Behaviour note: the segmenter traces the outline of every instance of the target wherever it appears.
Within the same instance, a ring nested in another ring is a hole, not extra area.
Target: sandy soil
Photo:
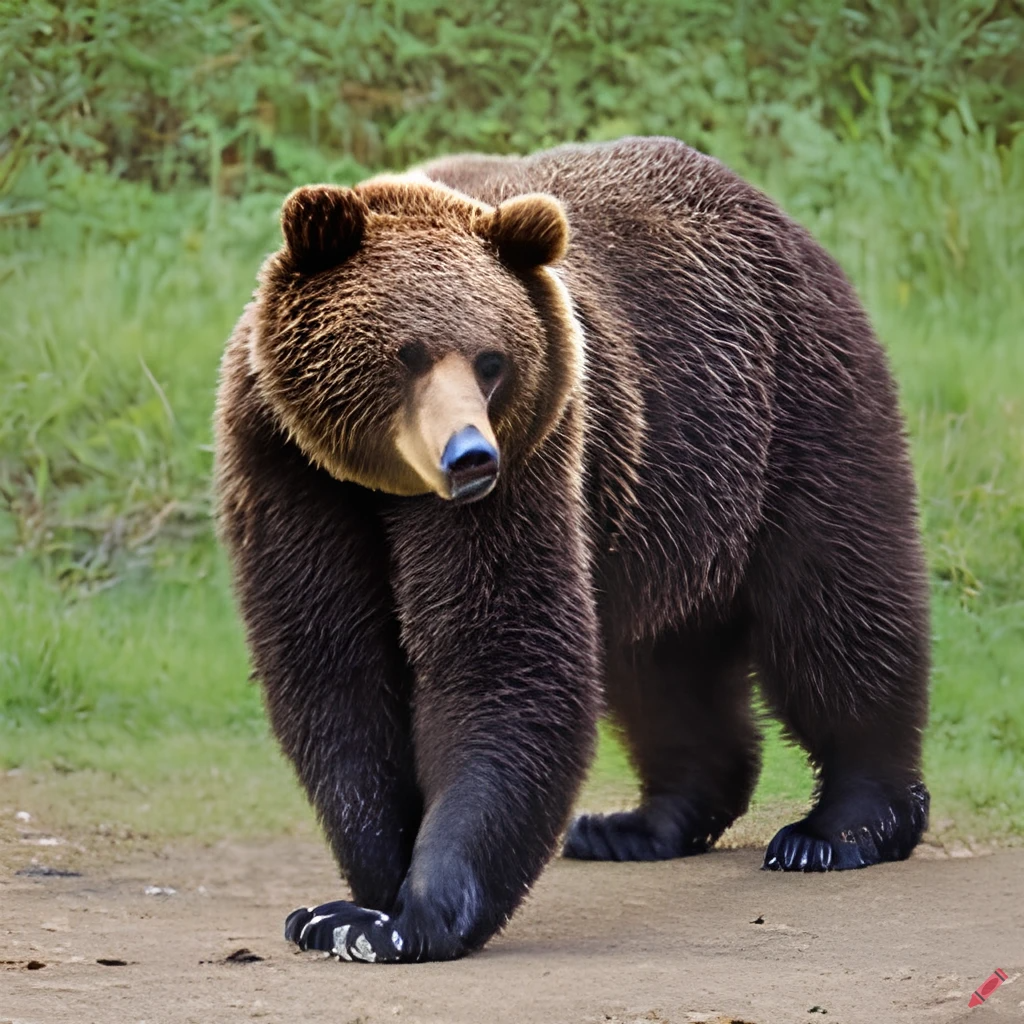
[[[758,850],[722,850],[690,860],[650,865],[607,865],[555,861],[509,929],[483,952],[458,963],[389,967],[343,963],[293,951],[280,937],[285,912],[300,904],[332,898],[341,890],[323,845],[305,838],[154,848],[117,840],[57,849],[25,825],[0,845],[0,1022],[102,1024],[129,1022],[213,1024],[256,1019],[364,1024],[383,1022],[601,1022],[863,1022],[1024,1020],[1024,849],[953,858],[929,847],[906,863],[847,873],[804,877],[760,872]],[[969,995],[998,966],[1011,977],[984,1006],[968,1010]],[[81,872],[73,878],[38,873],[55,864]],[[175,891],[147,896],[147,886]]]

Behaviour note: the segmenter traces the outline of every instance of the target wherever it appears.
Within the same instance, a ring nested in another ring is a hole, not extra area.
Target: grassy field
[[[26,5],[0,25],[0,49],[37,62],[39,82],[54,68],[78,67],[96,112],[111,103],[109,139],[48,86],[21,100],[33,126],[0,152],[0,767],[39,777],[76,822],[120,821],[145,832],[202,836],[308,828],[309,815],[268,734],[209,520],[210,421],[218,358],[264,253],[277,244],[276,207],[289,184],[330,175],[339,180],[447,148],[522,149],[567,138],[603,138],[625,131],[666,131],[698,143],[755,179],[839,257],[868,306],[900,382],[920,488],[934,608],[933,712],[925,749],[935,820],[976,836],[1024,837],[1024,182],[1024,138],[1003,94],[987,88],[969,62],[946,68],[948,91],[884,54],[865,70],[884,32],[857,38],[865,71],[838,45],[807,46],[798,83],[794,50],[768,71],[729,49],[710,71],[712,28],[686,41],[706,62],[693,80],[676,70],[687,101],[669,118],[655,72],[606,52],[610,98],[587,75],[601,70],[594,33],[567,41],[565,18],[544,34],[533,20],[518,27],[550,47],[526,95],[582,96],[580,107],[527,105],[512,115],[490,76],[476,105],[460,98],[500,45],[488,35],[455,71],[442,62],[449,94],[424,99],[420,121],[398,108],[372,109],[373,74],[362,75],[362,97],[339,104],[356,125],[329,113],[323,96],[306,99],[319,113],[299,129],[268,134],[257,82],[243,114],[223,111],[232,94],[223,80],[209,86],[210,113],[241,125],[235,139],[184,133],[203,98],[129,60],[119,81],[67,26],[61,55],[35,55],[25,17],[46,5]],[[770,730],[758,804],[805,799],[811,782],[801,758]],[[160,152],[128,145],[141,129],[110,96],[138,86],[139,75],[177,126]],[[629,770],[612,739],[604,737],[589,799],[624,792]],[[144,41],[127,13],[109,35],[160,57],[156,13]],[[405,48],[409,80],[426,81],[430,54]],[[553,55],[566,46],[580,80],[552,78]],[[388,45],[426,36],[410,14]],[[963,22],[966,45],[984,44],[981,22]],[[736,38],[770,31],[753,17]],[[518,43],[508,51],[504,78],[523,56]],[[289,57],[263,36],[267,61]],[[643,21],[637,31],[655,38],[668,28]],[[460,113],[448,136],[438,109]],[[189,41],[168,36],[166,61]],[[173,5],[153,3],[152,11],[171,18]]]

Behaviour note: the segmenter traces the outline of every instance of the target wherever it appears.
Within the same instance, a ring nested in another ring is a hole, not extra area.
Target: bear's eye
[[[505,369],[505,357],[499,352],[485,352],[478,356],[475,362],[475,368],[478,378],[485,387],[493,387],[501,378]]]
[[[429,361],[425,346],[420,342],[412,342],[404,345],[399,349],[398,356],[401,362],[410,370],[415,373],[420,373],[427,369]]]

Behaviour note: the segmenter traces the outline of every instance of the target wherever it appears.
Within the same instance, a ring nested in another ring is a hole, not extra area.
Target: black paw
[[[285,924],[285,940],[296,943],[302,950],[318,950],[330,953],[344,960],[370,962],[396,962],[402,959],[403,941],[388,915],[381,912],[363,908],[346,901],[335,901],[312,908],[300,908],[289,914]]]
[[[783,827],[770,842],[765,854],[763,869],[779,871],[823,871],[856,869],[887,861],[902,860],[909,856],[927,826],[929,795],[923,784],[917,783],[895,799],[886,798],[877,787],[869,788],[834,804],[816,807],[806,819]]]
[[[575,820],[568,830],[562,856],[573,859],[628,861],[654,861],[687,856],[707,852],[725,828],[706,816],[696,816],[681,802],[604,815],[584,815]]]
[[[864,850],[857,844],[841,844],[837,853],[831,840],[809,834],[806,820],[783,827],[771,841],[766,851],[763,866],[765,870],[798,871],[824,871],[862,867],[867,865],[866,855],[876,855],[872,863],[877,862],[877,855]]]

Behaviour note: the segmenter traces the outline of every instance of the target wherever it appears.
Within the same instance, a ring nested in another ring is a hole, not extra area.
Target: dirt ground
[[[759,872],[759,850],[726,850],[687,860],[645,866],[555,861],[506,932],[481,953],[457,963],[410,966],[364,966],[296,952],[280,937],[285,913],[299,905],[337,897],[341,888],[323,844],[310,838],[157,846],[110,834],[84,845],[39,833],[23,820],[0,837],[0,1024],[139,1024],[216,1024],[257,1019],[362,1024],[429,1022],[439,1024],[740,1021],[761,1024],[801,1021],[888,1022],[1024,1020],[1024,849],[978,854],[926,846],[908,862],[856,872],[807,877]],[[999,966],[1010,977],[985,1005],[968,1010],[969,995]]]

